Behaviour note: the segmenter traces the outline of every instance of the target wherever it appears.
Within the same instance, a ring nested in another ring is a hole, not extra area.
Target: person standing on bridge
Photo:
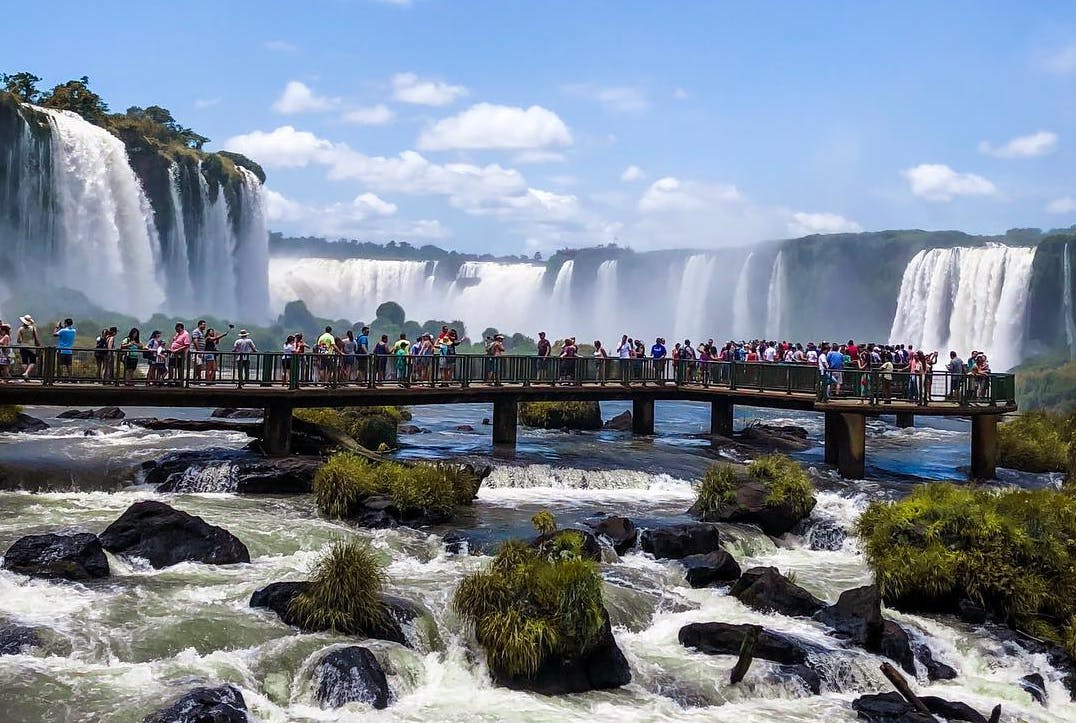
[[[540,331],[537,346],[538,365],[537,366],[537,380],[545,380],[549,375],[549,358],[552,348],[552,344],[547,338],[545,331]]]
[[[53,335],[57,340],[58,376],[71,378],[72,369],[73,349],[77,333],[72,318],[65,318],[62,325],[58,325],[54,330]]]
[[[133,386],[133,380],[141,354],[142,344],[140,340],[140,333],[138,328],[130,328],[128,335],[121,341],[120,348],[123,352],[122,356],[123,360],[123,381],[125,386]]]
[[[37,362],[38,349],[41,345],[34,319],[29,314],[19,317],[20,327],[16,336],[16,342],[20,350],[20,356],[23,367],[22,379],[27,382],[32,375]]]
[[[259,352],[253,340],[249,336],[249,332],[244,329],[239,332],[239,335],[233,345],[233,351],[236,356],[236,365],[238,372],[238,385],[241,389],[245,381],[249,381],[250,365],[250,354]]]
[[[219,364],[218,355],[219,343],[229,332],[225,332],[221,334],[216,333],[215,329],[209,328],[205,333],[204,337],[203,348],[204,352],[203,357],[205,376],[206,381],[211,382],[216,380]],[[229,323],[229,329],[234,327]]]
[[[666,368],[668,352],[664,338],[658,337],[655,341],[650,350],[651,356],[654,360],[654,373],[656,378],[659,383],[664,383],[666,372]]]
[[[177,380],[182,378],[187,359],[187,355],[191,345],[191,337],[182,323],[176,323],[174,335],[169,346],[168,380]]]
[[[10,377],[10,369],[12,361],[10,345],[11,340],[10,333],[10,327],[7,323],[0,322],[0,382],[7,383]]]
[[[828,354],[830,350],[828,344],[823,344],[821,351],[817,356],[817,366],[819,373],[819,400],[825,404],[830,401],[830,387],[834,382],[833,378],[830,372],[829,358]]]
[[[207,322],[203,319],[198,321],[195,327],[191,332],[191,345],[194,380],[201,381],[203,377],[205,342],[207,327]]]

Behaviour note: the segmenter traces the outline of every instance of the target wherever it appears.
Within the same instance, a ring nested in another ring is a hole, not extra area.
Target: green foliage
[[[390,448],[395,447],[397,442],[397,422],[404,418],[405,411],[395,407],[378,406],[369,408],[363,407],[328,408],[316,409],[298,409],[293,412],[294,416],[305,421],[335,430],[349,436],[368,449],[377,449],[383,444]]]
[[[396,302],[388,301],[378,305],[375,314],[377,320],[395,327],[402,327],[407,319],[403,307]]]
[[[41,100],[41,105],[50,108],[75,112],[91,123],[99,124],[103,122],[108,111],[108,106],[100,96],[89,89],[89,79],[86,75],[80,78],[56,85],[51,91],[43,96]]]
[[[1070,360],[1067,355],[1044,357],[1029,361],[1015,369],[1017,398],[1020,409],[1026,411],[1041,410],[1057,414],[1065,414],[1072,411],[1076,401],[1076,361]]]
[[[178,123],[173,117],[170,111],[162,107],[154,105],[144,108],[133,106],[128,108],[125,115],[126,119],[138,125],[146,137],[155,138],[163,143],[177,143],[187,148],[200,150],[209,139]]]
[[[520,423],[525,426],[543,429],[600,429],[602,424],[599,402],[520,402],[518,410]]]
[[[262,166],[244,155],[239,153],[227,151],[217,151],[218,155],[231,161],[235,166],[242,167],[250,171],[264,184],[266,180],[266,175]]]
[[[290,609],[302,629],[313,630],[329,630],[346,635],[361,635],[370,629],[382,626],[387,618],[388,613],[380,597],[386,578],[383,565],[366,543],[358,540],[335,542],[326,553],[320,557],[313,568],[309,587],[291,600]]]
[[[991,490],[947,483],[935,483],[917,487],[911,495],[895,503],[874,502],[857,522],[857,532],[864,543],[865,555],[886,600],[909,607],[951,609],[957,599],[968,597],[1018,629],[1065,646],[1071,656],[1076,654],[1076,572],[1076,496],[1053,490]]]
[[[605,619],[602,592],[602,579],[597,564],[573,555],[549,556],[519,540],[505,542],[488,567],[463,579],[454,594],[452,606],[465,621],[472,625],[478,642],[485,648],[490,668],[496,675],[533,677],[548,658],[555,655],[566,658],[582,655],[598,641]]]
[[[767,483],[769,490],[766,502],[772,506],[787,506],[797,515],[804,516],[809,514],[814,505],[813,485],[809,476],[801,466],[786,455],[778,454],[760,456],[748,466],[748,472],[751,477]]]
[[[557,524],[554,515],[547,510],[543,509],[534,515],[531,519],[532,524],[539,535],[551,534],[557,530]]]
[[[18,418],[18,415],[22,412],[22,408],[17,405],[0,405],[0,429],[14,425]]]
[[[1076,411],[1066,416],[1038,411],[1021,414],[1013,420],[1000,425],[998,429],[998,463],[1004,467],[1031,472],[1059,472],[1068,470],[1076,436]]]
[[[23,71],[11,74],[0,74],[0,83],[5,91],[15,95],[20,102],[37,104],[40,99],[40,92],[37,85],[42,79],[31,73]]]
[[[707,469],[697,490],[696,502],[693,508],[704,516],[717,513],[724,506],[735,503],[736,476],[732,466],[727,464],[714,464]]]
[[[336,519],[347,518],[359,510],[362,499],[380,491],[380,481],[376,473],[376,468],[364,459],[348,452],[334,455],[315,472],[312,484],[316,505],[323,515]]]

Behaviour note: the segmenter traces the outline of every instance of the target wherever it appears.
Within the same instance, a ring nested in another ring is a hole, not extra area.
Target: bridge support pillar
[[[495,400],[492,419],[493,433],[493,445],[506,445],[515,446],[517,439],[518,405],[518,400],[513,397]]]
[[[723,398],[711,401],[710,420],[710,433],[714,436],[731,437],[733,433],[734,406],[730,400]]]
[[[915,419],[914,414],[910,413],[896,413],[896,426],[899,428],[909,428],[914,427]]]
[[[292,428],[292,419],[293,405],[285,403],[275,402],[268,405],[264,410],[262,446],[264,453],[270,456],[284,456],[290,453],[290,440]]]
[[[655,403],[653,399],[633,399],[632,420],[632,428],[633,434],[640,435],[654,435],[655,423],[654,407]]]
[[[998,415],[975,415],[971,417],[972,427],[971,452],[971,478],[976,479],[993,479],[996,475],[997,445],[997,429]]]
[[[865,472],[865,416],[861,414],[829,412],[825,416],[825,462],[836,465],[841,476],[848,479],[862,479]]]

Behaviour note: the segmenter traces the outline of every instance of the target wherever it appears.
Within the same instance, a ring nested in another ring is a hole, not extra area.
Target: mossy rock
[[[544,429],[597,430],[602,428],[600,402],[520,402],[518,411],[520,424],[528,427]]]
[[[293,412],[295,417],[308,422],[329,428],[347,435],[364,447],[375,450],[383,445],[391,449],[396,447],[398,442],[398,425],[400,421],[410,419],[410,414],[404,408],[388,406],[298,409]]]
[[[689,512],[708,522],[744,522],[758,525],[767,535],[778,536],[790,531],[803,519],[809,515],[816,503],[810,478],[800,465],[786,456],[775,454],[760,457],[745,468],[724,464],[715,464],[708,469],[698,487],[696,501]]]

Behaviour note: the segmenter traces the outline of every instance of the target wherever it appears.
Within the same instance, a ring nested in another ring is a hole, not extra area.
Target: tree
[[[20,101],[28,103],[37,103],[40,99],[40,92],[36,86],[42,79],[28,72],[24,71],[16,73],[0,75],[0,83],[4,85],[4,90],[16,96]]]
[[[395,302],[389,301],[383,303],[377,307],[375,314],[377,321],[397,327],[402,327],[406,319],[404,308]]]
[[[56,86],[42,99],[41,104],[49,108],[72,111],[93,123],[100,123],[108,112],[108,107],[101,97],[88,88],[89,79],[86,75],[77,80],[71,80]]]
[[[159,127],[161,131],[160,135],[163,140],[177,141],[190,148],[200,150],[209,139],[179,124],[168,109],[155,105],[144,108],[136,106],[129,107],[126,112],[127,117],[140,121],[151,123]]]

